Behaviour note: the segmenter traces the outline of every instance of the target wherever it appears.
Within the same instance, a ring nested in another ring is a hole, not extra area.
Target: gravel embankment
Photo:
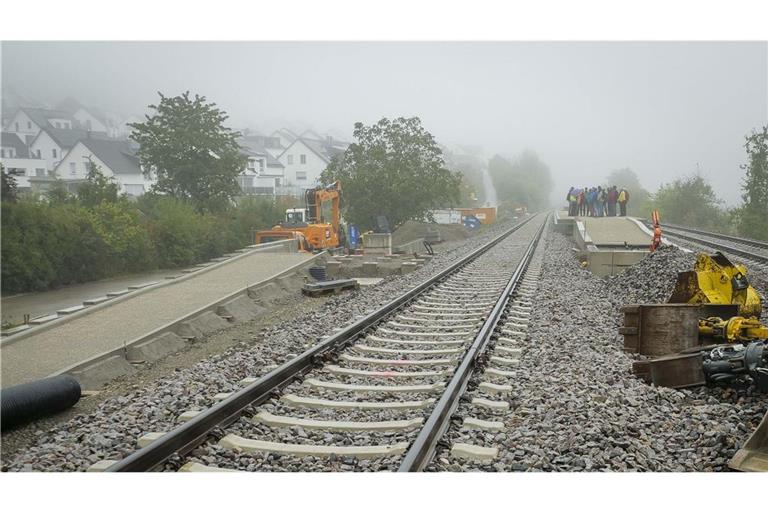
[[[403,456],[397,455],[367,460],[358,460],[352,457],[325,458],[270,454],[239,454],[210,442],[193,451],[189,460],[218,467],[254,471],[395,471]],[[393,432],[331,432],[293,427],[272,427],[250,421],[251,414],[247,414],[225,430],[245,438],[291,444],[354,446],[389,445],[412,441],[418,433],[418,429]],[[468,290],[502,290],[534,233],[541,224],[537,220],[532,222],[466,267],[467,271],[477,270],[486,273],[482,281],[456,276],[448,281],[454,286],[467,286]],[[430,410],[370,411],[320,410],[288,406],[275,397],[253,412],[264,411],[283,416],[320,420],[357,421],[363,422],[412,419],[421,417]],[[296,382],[287,388],[285,392],[301,396],[331,400],[366,401],[415,401],[439,395],[421,393],[352,393],[313,389],[305,383]],[[362,385],[402,385],[427,384],[447,381],[447,376],[384,379],[365,376],[346,376],[333,374],[324,367],[309,373],[306,377],[323,381]],[[419,367],[405,369],[379,366],[377,370],[396,371],[433,370]],[[340,366],[357,369],[375,369],[367,366],[345,361]],[[451,337],[465,340],[464,346],[471,342],[479,325],[471,329],[472,335]],[[367,339],[359,344],[387,346],[387,343],[377,343]],[[484,280],[498,274],[495,286]],[[166,469],[172,469],[179,464],[174,460]],[[447,348],[443,346],[427,348]]]
[[[105,459],[121,459],[134,451],[137,437],[147,432],[166,431],[177,425],[177,415],[187,410],[202,409],[212,405],[215,393],[237,390],[239,381],[246,377],[258,377],[316,343],[334,329],[349,323],[416,285],[510,226],[501,223],[492,229],[434,257],[430,262],[411,274],[389,278],[375,286],[343,294],[328,300],[318,309],[289,318],[271,327],[250,333],[247,340],[220,354],[215,355],[187,368],[181,368],[142,387],[135,387],[102,403],[87,414],[80,415],[46,430],[35,432],[30,438],[28,448],[9,457],[3,453],[2,469],[6,471],[83,471],[94,462]],[[245,333],[249,332],[247,323],[231,328]]]
[[[615,278],[601,280],[579,266],[571,251],[571,243],[561,235],[549,232],[528,338],[520,345],[524,350],[513,384],[512,409],[508,414],[488,414],[462,405],[458,414],[505,422],[506,432],[494,433],[464,430],[457,422],[450,441],[500,447],[499,457],[493,463],[485,464],[455,460],[443,449],[431,470],[538,471],[725,471],[730,458],[756,427],[766,411],[768,397],[753,389],[700,388],[677,390],[649,386],[631,375],[632,357],[622,351],[623,337],[617,333],[623,319],[617,309],[627,303],[666,302],[679,271],[690,269],[695,256],[668,246]]]

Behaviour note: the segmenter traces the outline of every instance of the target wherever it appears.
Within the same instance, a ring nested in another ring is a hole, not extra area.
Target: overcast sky
[[[654,191],[660,183],[700,170],[730,205],[739,202],[740,164],[745,163],[744,136],[768,121],[768,47],[766,43],[457,43],[259,43],[171,43],[27,42],[2,44],[2,87],[54,104],[66,95],[109,111],[140,115],[157,99],[156,90],[171,95],[187,90],[205,95],[229,112],[233,126],[270,130],[282,124],[311,127],[319,131],[333,130],[348,136],[355,121],[371,123],[384,116],[418,116],[440,142],[481,145],[489,157],[495,153],[513,155],[524,149],[534,149],[550,166],[558,186],[552,197],[564,196],[569,184],[600,184],[612,168],[629,167],[636,171],[645,187]]]

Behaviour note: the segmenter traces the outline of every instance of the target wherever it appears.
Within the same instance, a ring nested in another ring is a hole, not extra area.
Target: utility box
[[[698,330],[698,321],[703,318],[716,317],[727,319],[738,315],[738,305],[728,304],[650,304],[648,305],[629,305],[620,309],[624,314],[624,325],[618,330],[624,337],[624,351],[651,356],[664,356],[669,354],[678,353],[690,348],[700,346],[701,342]]]

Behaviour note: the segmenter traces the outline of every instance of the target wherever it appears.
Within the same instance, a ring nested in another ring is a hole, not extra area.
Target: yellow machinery
[[[726,320],[716,317],[699,320],[699,333],[701,336],[715,340],[721,340],[728,343],[736,343],[747,342],[762,339],[768,339],[768,327],[764,326],[758,319],[754,317],[748,318],[737,316]]]
[[[702,253],[698,255],[693,271],[679,273],[675,288],[668,302],[673,303],[701,303],[724,304],[738,304],[740,314],[746,317],[755,317],[759,318],[762,312],[762,305],[760,297],[754,288],[750,286],[747,277],[747,269],[742,265],[735,265],[719,251],[712,255]]]
[[[297,231],[288,231],[280,229],[281,230],[264,230],[256,232],[255,241],[256,244],[272,242],[281,240],[292,239],[297,241],[297,247],[300,252],[312,252],[312,248],[302,233]]]
[[[341,186],[338,181],[326,187],[318,187],[305,191],[305,209],[287,209],[285,220],[271,229],[257,232],[255,239],[256,244],[268,241],[297,238],[298,233],[306,242],[307,249],[303,249],[300,238],[300,250],[318,251],[342,246],[343,232],[341,226],[340,204],[341,200]]]

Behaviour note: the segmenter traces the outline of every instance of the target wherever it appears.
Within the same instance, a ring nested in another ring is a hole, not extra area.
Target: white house
[[[42,159],[30,158],[28,147],[16,133],[4,132],[0,135],[0,159],[6,172],[10,175],[14,176],[19,189],[31,189],[29,178],[35,176],[46,176],[47,172],[46,165]]]
[[[342,153],[349,144],[335,141],[329,137],[324,140],[298,138],[281,153],[278,159],[285,169],[285,186],[292,189],[291,194],[299,196],[303,190],[314,187],[318,185],[320,176],[335,155]]]
[[[294,132],[286,128],[282,128],[275,131],[269,137],[279,138],[280,144],[283,148],[287,147],[300,137],[294,133]]]
[[[297,139],[285,149],[278,159],[285,169],[285,186],[296,188],[294,195],[300,195],[302,190],[316,186],[320,175],[330,161],[318,142],[305,139]]]
[[[67,112],[59,110],[51,110],[47,109],[22,107],[14,114],[6,124],[5,131],[16,133],[22,137],[27,142],[37,135],[41,129],[46,128],[71,129],[74,128],[75,122],[74,118]]]
[[[246,195],[275,195],[283,184],[284,178],[284,170],[282,164],[275,158],[256,140],[250,141],[241,138],[240,142],[242,154],[248,158],[246,168],[238,178],[241,188]]]
[[[135,153],[135,148],[127,141],[107,139],[90,139],[79,140],[55,168],[56,176],[62,180],[77,183],[86,179],[89,162],[92,162],[100,167],[105,176],[114,177],[120,186],[120,191],[132,196],[141,196],[153,186],[156,180],[146,178],[142,171],[139,160]]]
[[[110,131],[106,121],[104,121],[83,107],[79,107],[71,116],[76,120],[79,127],[84,130],[107,133]]]
[[[107,138],[107,134],[103,132],[90,132],[85,130],[75,129],[59,129],[47,127],[40,130],[37,135],[29,144],[30,153],[33,157],[41,159],[45,161],[47,170],[54,170],[67,153],[78,141],[89,138],[103,139]]]

